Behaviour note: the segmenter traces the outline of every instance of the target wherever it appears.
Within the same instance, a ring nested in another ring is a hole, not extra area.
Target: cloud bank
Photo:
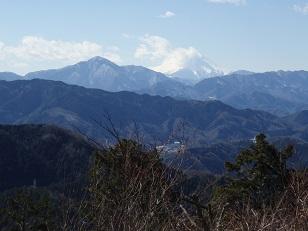
[[[87,41],[76,42],[57,40],[48,40],[44,38],[35,36],[24,36],[17,45],[8,45],[0,41],[0,69],[14,71],[20,74],[24,74],[28,72],[40,69],[44,69],[53,68],[70,64],[90,58],[94,56],[103,56],[116,62],[121,61],[120,56],[118,54],[118,48],[114,47],[110,47],[104,48],[99,44]]]
[[[195,68],[196,66],[200,66],[207,63],[205,56],[200,53],[196,48],[192,47],[173,47],[171,43],[166,39],[162,37],[158,36],[150,35],[146,35],[140,39],[140,43],[135,52],[135,58],[146,62],[150,63],[150,68],[157,71],[168,74],[172,74],[182,69],[191,68]]]

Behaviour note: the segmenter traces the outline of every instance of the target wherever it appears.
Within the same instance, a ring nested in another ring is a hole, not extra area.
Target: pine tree
[[[267,142],[265,134],[259,134],[256,138],[255,143],[249,148],[240,152],[234,163],[228,162],[224,163],[226,168],[233,176],[227,185],[219,190],[218,191],[227,201],[231,202],[248,200],[257,206],[261,206],[264,203],[272,203],[277,195],[284,190],[287,185],[290,171],[287,167],[287,161],[293,154],[293,146],[289,145],[287,147],[280,151],[273,145]]]

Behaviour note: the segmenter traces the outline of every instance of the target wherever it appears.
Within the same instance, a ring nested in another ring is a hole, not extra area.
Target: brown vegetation
[[[56,193],[45,193],[44,200],[33,199],[33,195],[38,198],[35,187],[27,190],[25,195],[21,191],[16,198],[13,194],[8,194],[0,212],[0,230],[91,230],[95,231],[102,230],[112,231],[171,230],[197,231],[250,230],[308,230],[308,175],[306,171],[296,171],[286,168],[287,158],[292,155],[292,148],[279,151],[265,140],[265,136],[260,136],[255,145],[239,154],[234,164],[228,163],[229,167],[235,167],[238,171],[245,165],[245,175],[241,174],[240,180],[234,175],[230,182],[226,180],[220,180],[216,177],[206,177],[200,175],[196,178],[189,177],[173,166],[166,166],[160,159],[160,153],[154,149],[149,149],[136,142],[129,140],[119,140],[115,146],[102,150],[98,150],[93,157],[88,179],[80,195],[73,196]],[[274,166],[283,167],[283,184],[276,184],[277,177],[269,171]],[[244,192],[244,196],[234,197],[225,197],[225,192],[239,194]],[[256,193],[263,196],[258,198],[258,204],[255,198]],[[277,190],[268,195],[264,192],[270,190]],[[263,187],[265,183],[274,187]],[[246,165],[247,156],[250,164]]]

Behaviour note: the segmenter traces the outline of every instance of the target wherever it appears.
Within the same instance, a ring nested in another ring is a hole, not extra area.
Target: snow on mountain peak
[[[220,70],[216,67],[214,65],[210,65],[203,57],[198,58],[200,59],[196,59],[191,62],[187,63],[184,67],[169,75],[169,76],[177,79],[178,80],[187,84],[194,84],[204,79],[213,77],[218,76],[224,75],[224,72]]]

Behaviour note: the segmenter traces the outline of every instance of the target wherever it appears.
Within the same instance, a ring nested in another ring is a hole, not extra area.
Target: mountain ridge
[[[114,93],[96,89],[89,89],[78,86],[69,85],[62,82],[36,79],[37,80],[0,81],[0,123],[10,124],[37,123],[53,124],[73,130],[77,128],[88,136],[104,139],[109,136],[96,122],[104,119],[107,113],[124,136],[132,136],[138,129],[144,136],[145,140],[165,142],[175,135],[185,131],[186,135],[194,145],[228,139],[232,140],[252,138],[258,133],[283,134],[290,130],[275,116],[266,112],[250,110],[239,110],[217,101],[176,100],[171,97],[151,96],[146,94],[140,95],[130,92],[120,92]]]
[[[69,84],[73,84],[83,86],[89,88],[96,88],[113,92],[120,91],[136,91],[149,88],[159,82],[171,82],[175,81],[160,73],[141,66],[128,65],[126,66],[120,66],[102,57],[95,57],[87,61],[84,61],[59,69],[41,71],[29,73],[25,75],[25,79],[33,79],[38,78],[40,79],[62,81]]]
[[[283,116],[308,109],[308,72],[304,71],[283,71],[259,73],[253,73],[245,71],[235,72],[228,75],[212,77],[201,81],[194,85],[188,84],[177,78],[172,78],[144,67],[131,65],[123,66],[119,66],[104,58],[100,57],[95,57],[89,60],[81,62],[59,69],[41,71],[29,73],[23,77],[12,73],[0,73],[0,79],[6,80],[27,79],[41,79],[61,81],[70,84],[82,86],[89,88],[95,88],[113,92],[128,91],[144,94],[168,96],[178,99],[212,100],[214,99],[219,100],[236,108],[241,109],[250,108],[258,110],[263,110],[279,116]]]

